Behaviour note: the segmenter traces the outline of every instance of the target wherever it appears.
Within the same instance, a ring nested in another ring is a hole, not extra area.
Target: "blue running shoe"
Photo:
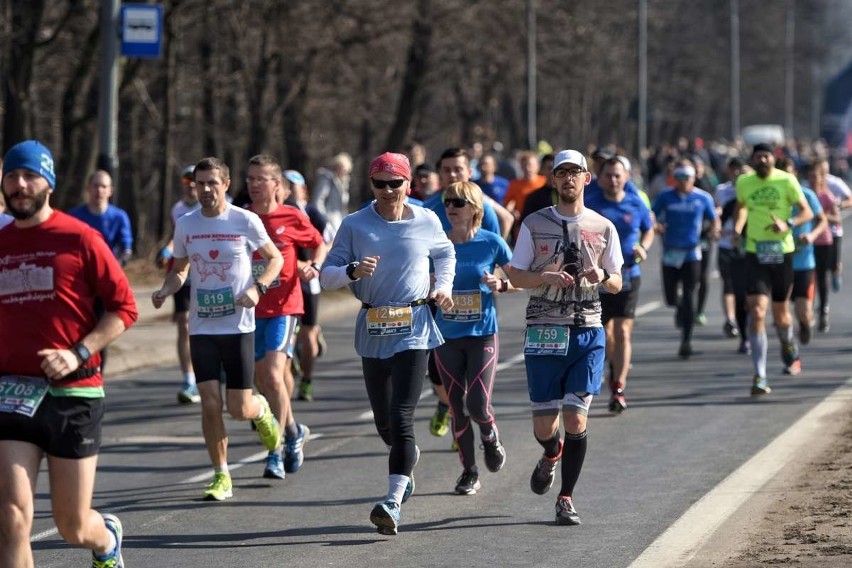
[[[415,460],[413,465],[412,470],[409,476],[409,481],[407,485],[404,493],[402,497],[401,503],[405,504],[413,493],[415,488],[414,471],[419,461],[420,454],[420,450],[418,446],[415,446]]]
[[[385,535],[397,535],[400,518],[400,505],[393,501],[389,500],[382,503],[377,503],[372,510],[370,516],[370,520],[377,528],[377,533]]]
[[[285,479],[285,470],[284,470],[282,457],[276,453],[270,452],[265,460],[265,468],[263,474],[263,478],[276,479]]]
[[[284,470],[288,473],[294,473],[298,471],[302,465],[304,460],[304,446],[308,440],[310,435],[310,430],[305,424],[297,424],[299,434],[293,438],[285,437],[284,460]]]
[[[179,392],[177,396],[178,400],[181,404],[195,404],[199,403],[201,399],[198,390],[197,385],[193,384],[184,386]]]
[[[121,551],[123,536],[123,530],[121,522],[115,515],[109,514],[103,514],[104,523],[107,529],[114,535],[116,542],[115,549],[108,557],[104,558],[98,557],[93,551],[93,560],[92,564],[93,568],[123,568],[124,564]]]

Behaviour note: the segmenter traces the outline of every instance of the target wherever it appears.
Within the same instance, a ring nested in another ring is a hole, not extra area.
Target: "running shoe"
[[[785,367],[790,367],[793,363],[793,362],[799,358],[798,349],[797,345],[790,343],[782,343],[781,355],[782,361]]]
[[[314,401],[312,381],[307,381],[303,378],[299,385],[298,400],[309,401]]]
[[[699,313],[695,315],[694,320],[695,325],[704,326],[707,324],[707,318],[705,314],[703,313]]]
[[[203,499],[209,501],[223,501],[233,496],[232,487],[232,481],[229,473],[218,472],[214,474],[212,482],[208,485],[203,494]]]
[[[415,445],[415,460],[413,465],[412,470],[409,476],[409,480],[401,500],[402,504],[406,503],[415,490],[414,470],[418,464],[420,455],[420,451],[419,447]]]
[[[109,514],[102,514],[105,526],[114,536],[116,543],[114,551],[106,558],[100,558],[93,552],[92,568],[124,568],[124,564],[121,552],[123,536],[123,530],[121,522],[115,515]]]
[[[484,459],[487,469],[491,472],[496,473],[504,466],[506,459],[506,455],[505,448],[499,440],[495,431],[491,440],[483,440]]]
[[[842,285],[842,278],[841,274],[837,273],[833,273],[832,278],[832,288],[834,292],[840,292]]]
[[[738,352],[742,354],[750,354],[751,352],[751,345],[749,340],[747,339],[743,339],[740,344],[739,349],[738,347]]]
[[[294,473],[298,471],[302,465],[304,460],[304,447],[310,435],[310,430],[305,424],[297,424],[299,435],[292,437],[285,437],[284,460],[284,468],[287,473]]]
[[[186,404],[196,404],[200,402],[200,395],[198,391],[197,385],[187,385],[178,392],[177,397],[179,403]]]
[[[799,340],[801,345],[809,345],[812,335],[812,330],[811,325],[806,322],[800,322],[799,331]]]
[[[257,396],[264,410],[262,418],[252,419],[255,426],[259,438],[264,447],[271,452],[277,449],[281,441],[280,427],[278,422],[272,413],[268,402],[263,395],[258,394]]]
[[[444,409],[439,406],[434,413],[430,423],[430,431],[432,435],[439,437],[444,437],[449,431],[449,420],[450,422],[449,408]]]
[[[795,376],[801,374],[802,367],[800,358],[796,358],[792,363],[784,368],[784,374],[789,375]]]
[[[609,406],[609,411],[615,413],[619,414],[627,409],[627,405],[625,395],[624,397],[623,389],[619,388],[612,395],[610,399]]]
[[[397,535],[400,518],[400,505],[390,499],[382,503],[377,503],[372,510],[370,516],[370,520],[377,528],[377,533],[385,535]]]
[[[559,450],[558,455],[552,458],[545,455],[539,460],[531,475],[530,482],[531,490],[535,493],[541,495],[547,493],[553,484],[555,479],[555,472],[562,454],[563,441],[559,440]]]
[[[574,507],[572,498],[569,496],[559,496],[556,502],[555,508],[556,512],[555,518],[556,524],[561,526],[568,525],[580,525],[581,523],[579,515]]]
[[[751,389],[751,395],[762,395],[771,393],[771,389],[768,384],[767,379],[758,375],[755,375],[753,379],[753,385]]]
[[[464,469],[461,475],[458,479],[455,489],[455,492],[460,495],[474,495],[481,487],[478,472],[468,469]]]
[[[728,319],[723,326],[723,332],[726,337],[733,338],[739,336],[739,331],[736,325],[736,323]]]
[[[274,452],[270,452],[265,460],[265,468],[263,474],[263,478],[274,479],[285,479],[285,471],[283,465],[283,461],[281,456]]]
[[[678,352],[678,356],[683,359],[688,359],[693,353],[691,345],[689,341],[683,341],[680,346]]]

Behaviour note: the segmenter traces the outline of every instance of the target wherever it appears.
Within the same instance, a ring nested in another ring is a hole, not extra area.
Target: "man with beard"
[[[99,352],[134,323],[138,314],[132,290],[113,253],[96,230],[49,205],[49,196],[55,187],[54,160],[48,148],[31,139],[13,146],[6,155],[1,188],[15,222],[0,230],[0,345],[0,476],[0,566],[33,566],[30,543],[36,482],[44,454],[47,458],[53,516],[60,535],[70,544],[93,550],[93,566],[124,566],[121,553],[122,525],[116,516],[95,512],[91,507],[104,411],[104,393]],[[94,301],[99,299],[105,311],[98,318]]]
[[[581,521],[573,505],[573,489],[579,477],[586,452],[586,424],[593,395],[599,394],[602,380],[605,351],[605,333],[601,325],[601,307],[597,290],[602,286],[608,293],[619,293],[622,284],[621,269],[624,262],[616,229],[610,221],[584,206],[584,189],[591,179],[585,158],[576,150],[564,150],[555,157],[552,178],[559,197],[556,205],[533,213],[522,223],[508,274],[514,287],[532,289],[526,315],[527,330],[524,351],[535,438],[544,449],[544,454],[535,467],[530,480],[531,490],[538,494],[545,494],[554,482],[556,469],[561,459],[562,485],[556,503],[556,525],[578,525]],[[564,441],[559,436],[560,408],[565,432]]]
[[[746,227],[746,260],[747,300],[749,308],[749,333],[755,370],[751,393],[756,396],[771,393],[767,378],[766,364],[768,344],[765,326],[766,314],[771,296],[773,317],[782,349],[785,374],[799,374],[801,369],[798,346],[794,338],[789,303],[793,282],[793,257],[795,245],[792,229],[812,219],[813,213],[795,176],[775,168],[774,148],[767,144],[756,144],[753,149],[752,159],[753,173],[741,175],[736,182],[737,205],[735,227],[736,236]],[[798,206],[798,214],[792,215],[794,206]]]

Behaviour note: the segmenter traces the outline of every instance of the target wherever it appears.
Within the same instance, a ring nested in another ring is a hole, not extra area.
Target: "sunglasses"
[[[401,187],[406,180],[404,179],[385,180],[381,180],[371,179],[372,186],[378,189],[384,189],[389,186],[392,189],[397,189]]]
[[[455,208],[460,208],[464,207],[468,203],[469,203],[466,199],[462,198],[444,198],[443,202],[446,208],[448,206],[452,206]]]

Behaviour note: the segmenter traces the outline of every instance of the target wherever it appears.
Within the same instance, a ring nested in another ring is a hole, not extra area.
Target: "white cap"
[[[575,150],[563,150],[556,155],[554,159],[554,164],[551,171],[554,171],[561,166],[566,164],[570,164],[578,166],[584,170],[588,170],[586,159],[581,153]]]

